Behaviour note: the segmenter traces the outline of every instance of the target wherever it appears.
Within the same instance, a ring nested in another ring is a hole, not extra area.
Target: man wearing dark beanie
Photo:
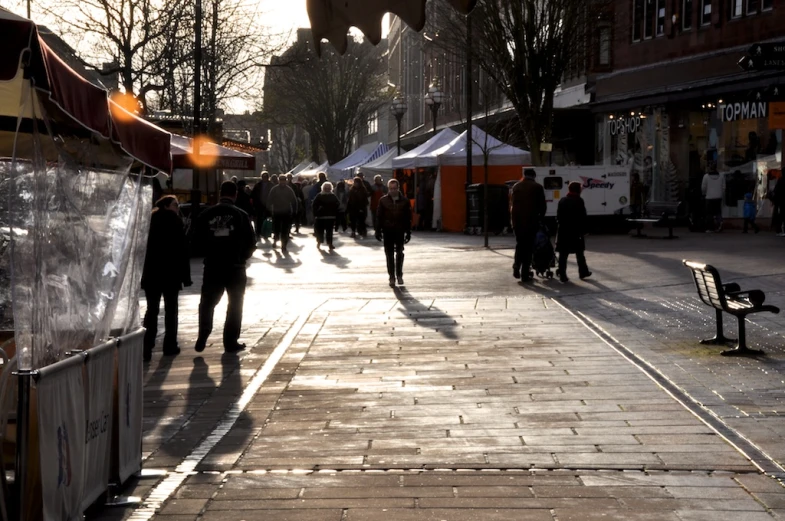
[[[530,270],[535,238],[539,226],[546,213],[546,201],[543,187],[535,181],[536,175],[535,170],[527,167],[524,171],[524,178],[513,186],[511,197],[511,219],[516,239],[516,247],[513,268],[513,276],[525,282],[533,278]]]

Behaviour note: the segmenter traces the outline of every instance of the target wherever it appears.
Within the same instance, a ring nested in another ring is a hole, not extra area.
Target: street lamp
[[[437,114],[444,97],[444,93],[439,89],[438,85],[435,81],[430,86],[425,96],[425,102],[430,108],[432,113],[434,134],[436,133],[437,123]]]
[[[407,104],[404,98],[399,95],[391,102],[390,110],[397,122],[397,155],[400,155],[401,151],[401,147],[400,143],[401,137],[401,124],[402,118],[407,111]]]

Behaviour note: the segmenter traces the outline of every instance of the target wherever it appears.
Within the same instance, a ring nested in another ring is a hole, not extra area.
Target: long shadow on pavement
[[[456,332],[457,322],[453,317],[433,306],[427,306],[410,294],[404,286],[395,286],[394,292],[398,300],[403,306],[401,313],[414,322],[415,325],[430,328],[439,333],[446,338],[453,340],[457,340],[458,336]]]
[[[322,257],[321,262],[331,265],[335,266],[340,269],[347,269],[352,261],[348,258],[341,255],[335,250],[328,252],[330,251],[319,250]]]

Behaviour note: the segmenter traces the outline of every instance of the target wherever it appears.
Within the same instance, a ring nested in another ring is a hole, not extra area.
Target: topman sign
[[[718,105],[717,112],[718,117],[721,121],[726,122],[741,120],[764,118],[768,117],[768,105],[766,102],[754,101],[741,102],[722,104]]]

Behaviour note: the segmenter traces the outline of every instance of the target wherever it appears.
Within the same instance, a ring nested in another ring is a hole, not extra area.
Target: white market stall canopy
[[[382,175],[383,178],[388,179],[392,176],[393,171],[392,162],[397,155],[397,148],[392,148],[384,154],[376,159],[367,163],[359,168],[360,172],[369,177],[377,175]]]
[[[392,167],[395,169],[412,169],[422,167],[436,167],[438,164],[435,152],[441,149],[458,137],[457,133],[449,128],[445,128],[437,134],[424,143],[412,150],[392,159]]]
[[[481,167],[484,163],[484,155],[488,154],[488,164],[497,166],[512,165],[531,165],[531,155],[528,151],[503,143],[476,126],[472,126],[471,152],[473,165]],[[440,166],[466,166],[467,138],[467,132],[465,131],[445,147],[434,152]]]
[[[328,178],[337,179],[343,179],[350,178],[354,176],[358,167],[376,159],[385,153],[388,149],[386,144],[382,143],[369,143],[359,148],[342,160],[327,169]]]
[[[302,170],[293,176],[293,181],[310,180],[316,178],[319,172],[327,172],[330,164],[326,161],[320,165],[316,165],[312,168]]]
[[[305,170],[308,170],[318,166],[316,162],[310,161],[306,159],[297,165],[285,174],[290,174],[294,175],[299,173]]]

